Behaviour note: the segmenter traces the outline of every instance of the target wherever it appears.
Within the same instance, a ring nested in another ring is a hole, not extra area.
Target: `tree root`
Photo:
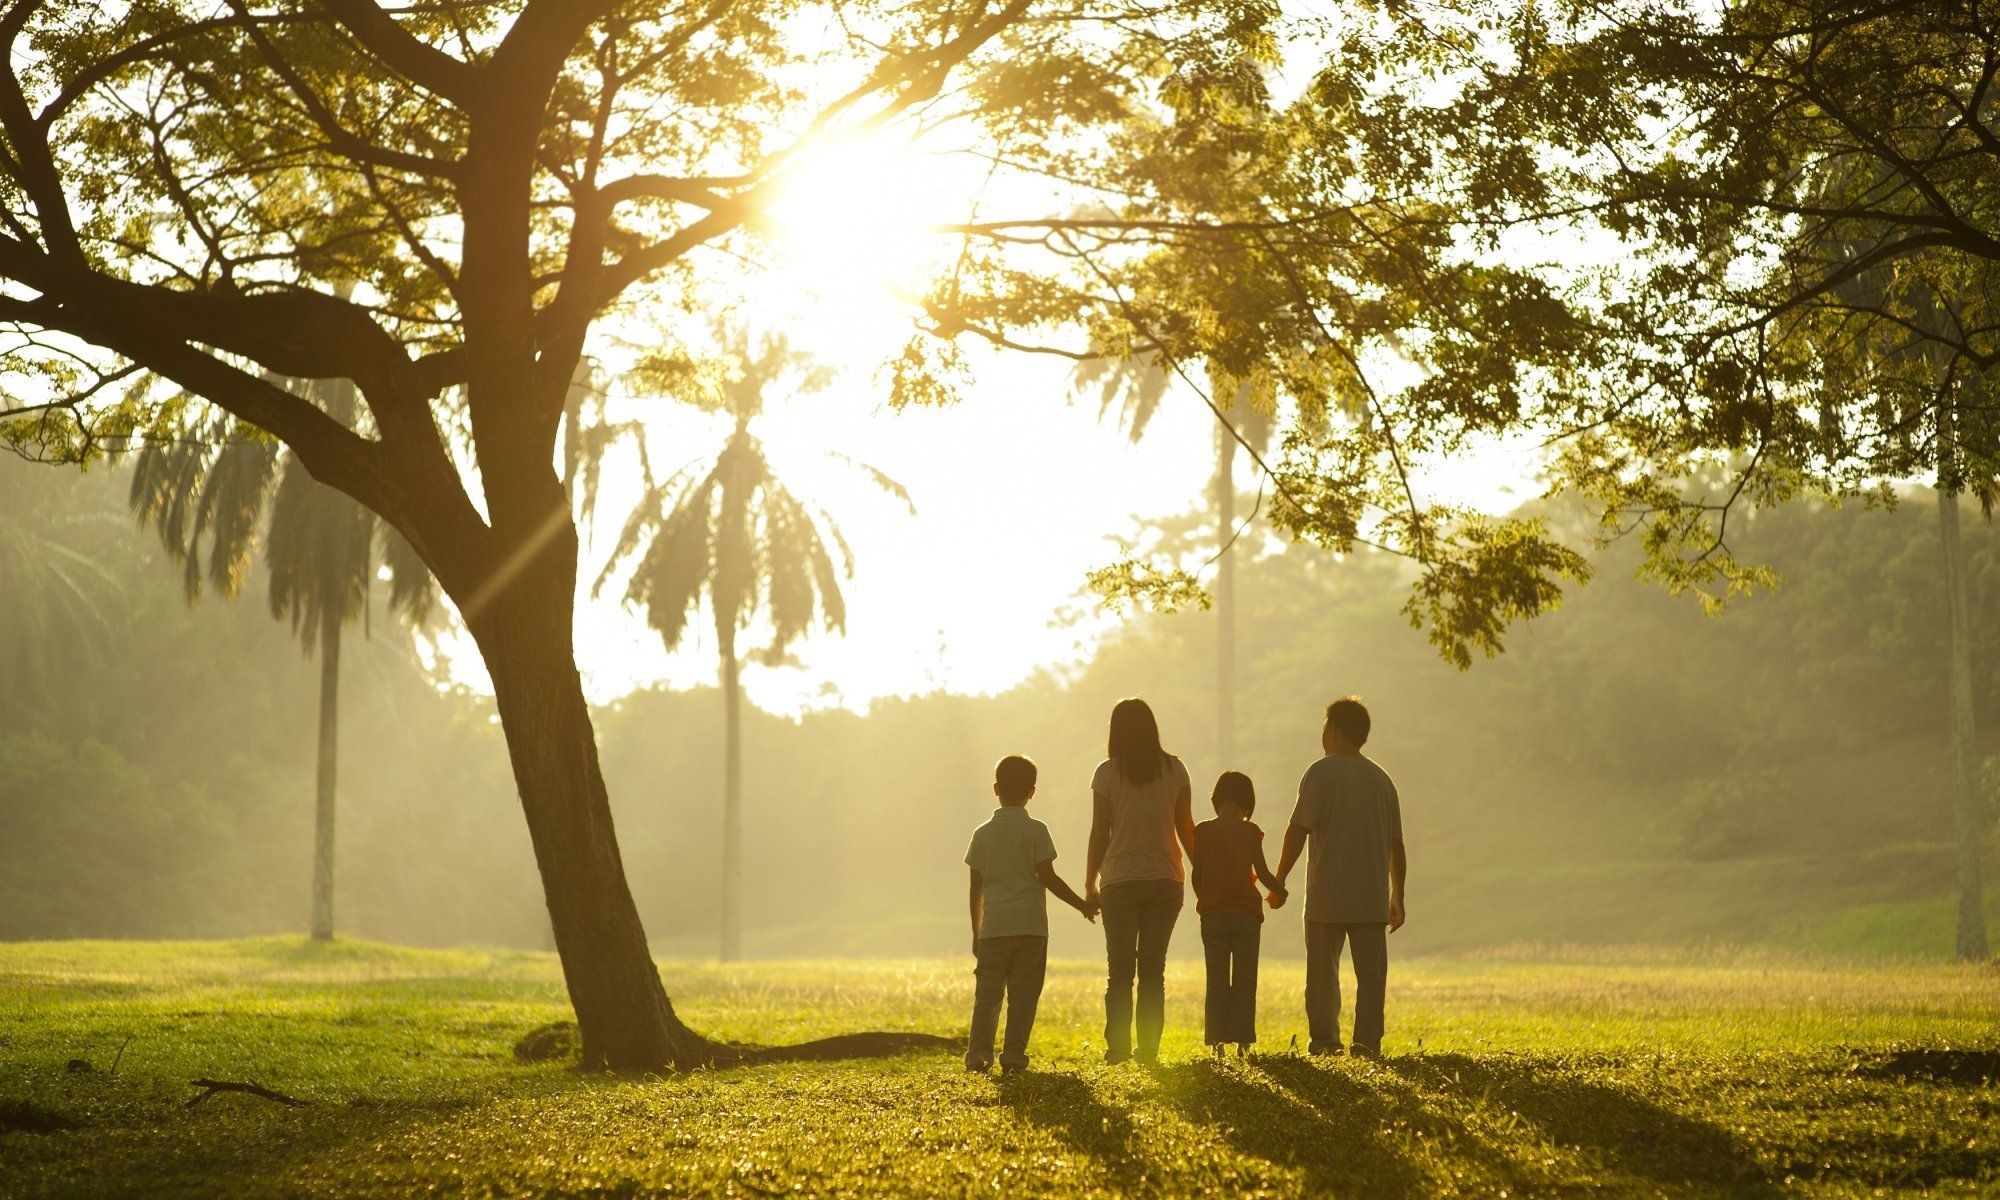
[[[185,1103],[184,1108],[193,1109],[220,1092],[240,1092],[296,1108],[309,1106],[311,1102],[249,1082],[218,1080],[199,1078],[190,1081],[190,1086],[206,1089]]]

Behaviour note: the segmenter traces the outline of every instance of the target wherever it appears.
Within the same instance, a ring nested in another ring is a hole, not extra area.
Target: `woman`
[[[1145,1063],[1156,1061],[1164,1020],[1164,968],[1169,939],[1183,901],[1183,848],[1192,846],[1191,788],[1188,773],[1179,759],[1163,751],[1154,713],[1142,699],[1124,699],[1115,706],[1110,717],[1107,757],[1093,776],[1093,821],[1088,847],[1086,883],[1089,896],[1099,900],[1107,945],[1106,1062],[1118,1064],[1134,1056],[1134,982],[1137,978],[1137,1057]]]

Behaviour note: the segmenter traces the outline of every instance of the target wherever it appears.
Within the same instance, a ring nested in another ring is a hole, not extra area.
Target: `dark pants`
[[[1170,879],[1124,881],[1103,887],[1101,917],[1107,945],[1106,1038],[1108,1059],[1118,1062],[1133,1055],[1134,982],[1137,988],[1137,1055],[1148,1062],[1156,1058],[1164,1024],[1164,969],[1169,940],[1183,901],[1183,884]]]
[[[1201,916],[1201,931],[1206,961],[1205,1042],[1210,1045],[1226,1043],[1250,1044],[1256,1042],[1255,1019],[1261,920],[1257,915],[1234,913],[1208,913]]]
[[[996,1029],[1004,995],[1007,1011],[1005,1037],[999,1061],[1003,1068],[1021,1068],[1027,1066],[1027,1047],[1045,977],[1048,940],[1047,936],[1020,935],[979,938],[975,974],[975,997],[966,1062],[967,1067],[983,1070],[992,1064]]]
[[[1311,1050],[1339,1050],[1341,1043],[1339,1024],[1341,1005],[1339,970],[1343,942],[1351,943],[1357,985],[1353,1045],[1360,1050],[1379,1052],[1383,1029],[1387,969],[1386,924],[1335,924],[1306,920],[1306,1005]]]

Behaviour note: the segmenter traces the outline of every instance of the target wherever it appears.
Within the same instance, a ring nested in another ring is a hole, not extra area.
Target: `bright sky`
[[[946,241],[922,232],[929,226],[979,215],[1039,215],[1060,205],[1052,195],[982,192],[988,176],[974,161],[876,141],[841,145],[803,161],[786,195],[771,210],[770,269],[729,280],[759,329],[778,332],[840,374],[831,388],[799,397],[770,396],[753,430],[794,493],[824,506],[853,546],[857,571],[847,586],[847,636],[814,634],[791,648],[797,666],[745,666],[745,691],[760,708],[789,715],[830,704],[860,709],[876,698],[941,690],[977,693],[1006,689],[1043,667],[1082,660],[1118,620],[1081,591],[1088,570],[1115,561],[1149,521],[1202,507],[1214,468],[1211,417],[1196,395],[1176,387],[1136,447],[1113,420],[1100,420],[1096,391],[1073,397],[1067,360],[975,348],[967,337],[974,381],[964,402],[947,408],[891,412],[880,366],[898,353],[913,329],[897,294],[921,289]],[[714,682],[717,665],[714,633],[705,615],[672,656],[612,589],[580,606],[577,653],[592,697],[600,702],[654,683],[679,688]],[[614,381],[612,417],[643,419],[656,473],[715,456],[729,430],[728,420],[676,402],[625,398]],[[1497,450],[1477,461],[1460,460],[1432,489],[1505,505],[1508,489],[1526,489],[1522,455]],[[587,546],[582,584],[587,590],[637,490],[636,458],[608,461],[594,548]],[[458,680],[484,689],[484,672],[467,637],[447,636],[440,646]],[[829,451],[878,467],[908,488],[917,516]],[[1257,487],[1248,459],[1239,459],[1237,479],[1247,492]]]

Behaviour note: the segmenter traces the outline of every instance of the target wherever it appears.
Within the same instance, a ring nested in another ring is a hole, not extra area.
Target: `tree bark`
[[[1215,430],[1217,462],[1215,481],[1219,545],[1215,594],[1218,625],[1217,635],[1216,690],[1217,741],[1220,769],[1235,770],[1236,628],[1236,585],[1233,551],[1230,541],[1236,524],[1235,509],[1234,460],[1237,444],[1229,428],[1218,420]]]
[[[1940,486],[1938,495],[1944,578],[1949,614],[1949,721],[1953,763],[1955,821],[1958,845],[1958,903],[1956,950],[1958,959],[1982,961],[1990,954],[1982,909],[1982,852],[1985,829],[1975,737],[1968,596],[1960,540],[1958,494]]]
[[[565,520],[534,568],[519,571],[469,622],[493,681],[501,721],[545,893],[553,934],[581,1037],[584,1064],[626,1070],[687,1069],[734,1054],[690,1031],[679,1021],[661,983],[624,873],[593,730],[573,651],[575,527]]]
[[[315,817],[310,920],[310,936],[316,940],[331,940],[334,935],[334,886],[338,725],[338,698],[342,625],[335,608],[320,614],[320,680]]]
[[[742,791],[740,662],[735,647],[733,630],[727,630],[723,636],[721,674],[725,711],[724,780],[720,959],[725,962],[735,961],[741,957],[742,842],[741,795]]]

